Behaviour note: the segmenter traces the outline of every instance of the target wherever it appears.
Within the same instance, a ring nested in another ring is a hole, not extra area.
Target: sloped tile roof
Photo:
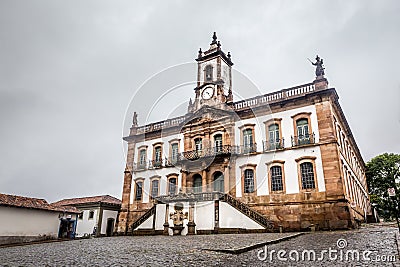
[[[100,196],[85,197],[77,198],[65,199],[52,203],[54,205],[61,206],[72,205],[72,206],[76,205],[85,204],[102,203],[116,205],[121,205],[121,200],[118,199],[109,195],[102,195]]]
[[[79,213],[80,211],[74,207],[65,206],[63,207],[58,206],[51,204],[50,204],[44,199],[35,198],[22,196],[3,194],[0,193],[0,206],[6,206],[23,208],[34,209],[65,212],[75,213]]]

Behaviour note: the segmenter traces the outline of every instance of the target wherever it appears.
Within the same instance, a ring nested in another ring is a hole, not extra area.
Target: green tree
[[[386,220],[393,220],[398,212],[399,207],[400,193],[400,154],[385,153],[372,158],[366,165],[366,172],[367,182],[369,189],[371,203],[375,203],[378,211],[378,214]],[[387,190],[393,187],[396,191],[396,197],[389,197]]]

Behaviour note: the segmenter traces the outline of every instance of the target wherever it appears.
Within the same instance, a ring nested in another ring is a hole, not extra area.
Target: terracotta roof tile
[[[34,198],[14,195],[2,194],[0,192],[0,206],[7,206],[23,208],[38,209],[43,210],[58,211],[62,211],[74,213],[79,213],[79,209],[78,211],[75,207],[71,207],[65,206],[66,207],[61,207],[51,204],[50,204],[44,199]]]
[[[117,205],[121,205],[121,200],[118,199],[109,195],[103,195],[99,196],[85,197],[78,198],[64,199],[53,203],[51,204],[59,206],[72,205],[86,204],[97,203],[103,203]]]

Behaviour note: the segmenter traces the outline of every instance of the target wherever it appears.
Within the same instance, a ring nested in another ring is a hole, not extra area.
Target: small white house
[[[74,238],[77,219],[79,212],[75,207],[60,207],[49,204],[46,200],[42,199],[3,194],[0,194],[0,245],[18,243],[37,241],[60,238]]]
[[[97,236],[111,236],[113,233],[117,218],[121,205],[121,200],[108,195],[98,196],[77,198],[65,199],[52,204],[62,207],[63,206],[74,206],[82,212],[78,216],[78,218],[76,233],[76,237],[80,237],[92,235]]]

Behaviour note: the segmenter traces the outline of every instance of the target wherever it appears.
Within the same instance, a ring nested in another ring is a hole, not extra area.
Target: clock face
[[[213,96],[214,90],[212,87],[208,87],[204,89],[202,93],[202,98],[206,100],[211,98]]]

